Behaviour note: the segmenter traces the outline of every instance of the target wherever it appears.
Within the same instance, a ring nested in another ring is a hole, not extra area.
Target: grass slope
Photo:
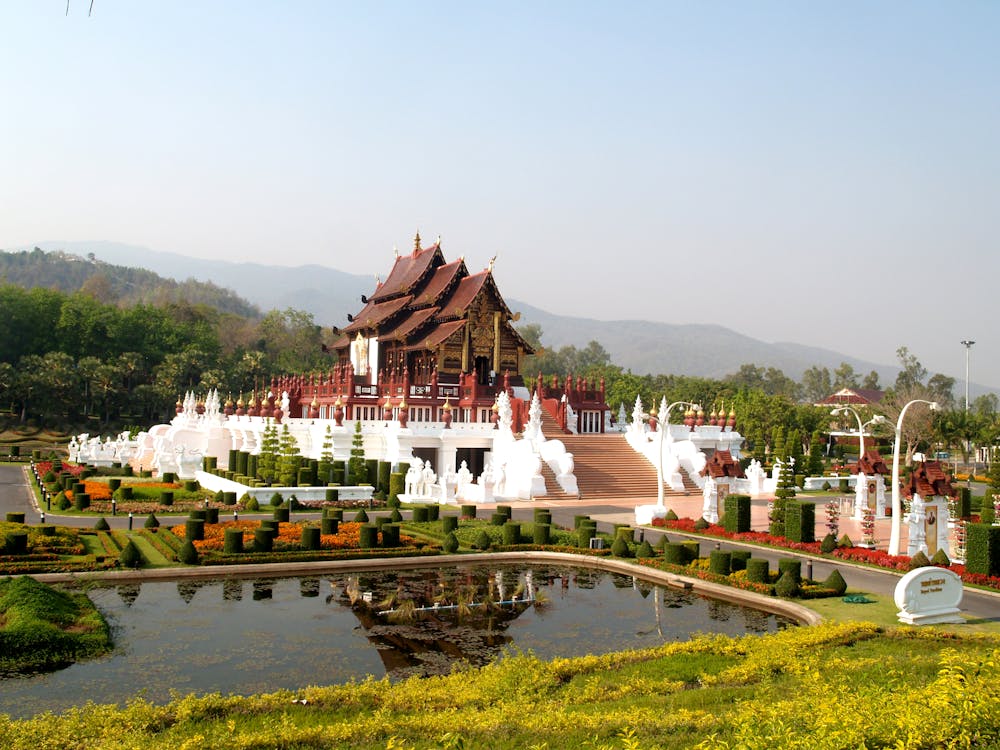
[[[78,660],[95,656],[110,650],[111,642],[108,625],[101,614],[84,594],[68,594],[27,577],[0,579],[0,672],[13,672],[40,671],[58,668]]]

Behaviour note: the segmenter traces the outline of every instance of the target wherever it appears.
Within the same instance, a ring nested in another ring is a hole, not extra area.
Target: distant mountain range
[[[508,297],[508,306],[522,314],[520,324],[537,323],[543,331],[543,342],[547,347],[584,346],[591,340],[599,341],[610,354],[613,362],[638,374],[667,373],[716,378],[736,372],[743,363],[777,368],[798,381],[806,369],[815,365],[832,370],[846,361],[862,376],[876,369],[883,384],[892,384],[899,367],[869,362],[839,352],[787,342],[767,343],[717,325],[681,325],[633,320],[607,321],[558,315]],[[317,324],[344,326],[348,313],[356,313],[362,306],[360,295],[372,293],[374,277],[351,274],[318,265],[291,267],[197,259],[113,242],[91,242],[51,242],[37,243],[42,250],[63,251],[86,258],[91,252],[98,261],[146,269],[181,282],[192,278],[230,289],[263,310],[293,308],[312,313]]]

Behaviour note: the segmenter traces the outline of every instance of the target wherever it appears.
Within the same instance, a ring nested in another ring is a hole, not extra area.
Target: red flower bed
[[[653,525],[683,532],[699,534],[793,550],[826,557],[820,550],[820,542],[804,543],[792,542],[782,537],[776,537],[764,532],[731,533],[716,524],[709,524],[707,528],[695,530],[695,519],[684,518],[675,520],[654,519]],[[893,556],[882,550],[859,547],[839,547],[833,551],[832,556],[848,561],[864,563],[891,570],[908,571],[911,557],[905,555]],[[968,573],[963,565],[952,564],[949,569],[961,576],[962,580],[968,583],[1000,590],[1000,577],[972,573]]]
[[[85,467],[83,465],[71,464],[67,462],[62,462],[62,470],[71,474],[77,478],[83,471]],[[52,461],[37,461],[35,465],[40,476],[44,477],[46,473],[52,470]]]

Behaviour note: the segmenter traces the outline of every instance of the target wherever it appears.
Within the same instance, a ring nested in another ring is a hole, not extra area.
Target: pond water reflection
[[[770,632],[790,624],[783,618],[616,574],[577,568],[536,565],[532,566],[468,566],[388,572],[339,574],[294,578],[234,579],[130,584],[92,590],[89,594],[113,624],[116,646],[112,655],[53,673],[0,679],[0,713],[26,717],[47,710],[60,711],[86,701],[123,703],[137,695],[161,703],[174,691],[245,694],[388,675],[391,679],[447,673],[458,663],[485,664],[512,648],[531,652],[543,659],[645,647],[707,631],[735,635]]]

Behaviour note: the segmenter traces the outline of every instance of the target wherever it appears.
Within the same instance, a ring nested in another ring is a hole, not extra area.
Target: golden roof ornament
[[[450,405],[450,401],[449,397],[446,397],[446,399],[445,403],[441,408],[445,411],[450,411],[452,410],[452,406]]]
[[[415,233],[414,242],[414,255],[421,250],[421,239],[419,234],[419,230]]]
[[[339,394],[336,401],[335,400],[334,406],[338,408],[342,408],[343,407],[343,403]]]
[[[495,254],[490,260],[488,265],[488,269],[487,269],[489,273],[493,273],[494,267],[497,257]]]

